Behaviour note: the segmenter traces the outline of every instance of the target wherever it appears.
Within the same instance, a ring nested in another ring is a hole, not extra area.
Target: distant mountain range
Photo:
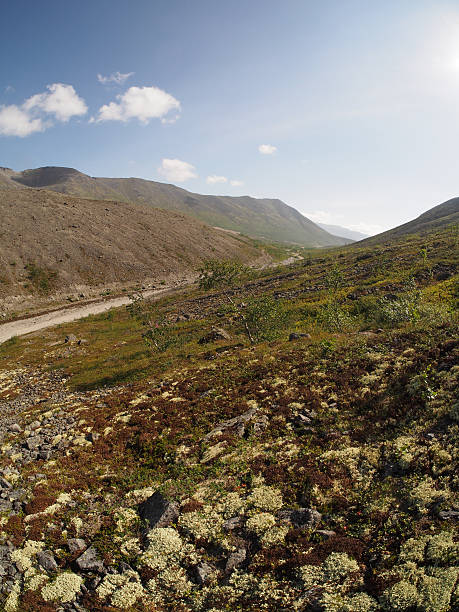
[[[0,169],[0,188],[43,188],[84,198],[108,200],[144,204],[168,210],[184,213],[209,225],[239,232],[254,237],[273,241],[294,243],[304,246],[313,247],[336,246],[347,244],[352,241],[345,237],[335,236],[314,223],[292,207],[277,199],[258,199],[247,196],[238,197],[203,195],[190,192],[176,186],[137,178],[93,178],[72,168],[56,167],[44,167],[17,172],[7,168]]]
[[[377,244],[399,238],[409,234],[418,234],[422,235],[449,225],[453,226],[456,225],[456,230],[459,234],[459,198],[453,198],[430,209],[415,219],[392,229],[366,239],[361,243],[365,245],[372,244]]]
[[[318,226],[325,230],[333,235],[339,236],[354,241],[359,241],[368,237],[368,235],[363,233],[346,228],[341,226],[319,223],[317,223]]]

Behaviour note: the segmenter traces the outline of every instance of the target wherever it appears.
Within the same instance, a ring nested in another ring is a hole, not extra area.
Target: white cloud
[[[15,91],[15,88],[11,85],[7,85],[5,88],[5,92],[7,93],[11,93]]]
[[[211,175],[207,177],[206,181],[208,184],[227,183],[228,181],[227,177],[223,176],[213,175]]]
[[[277,150],[277,147],[273,145],[269,144],[261,144],[258,148],[259,152],[262,154],[266,155],[270,155],[274,154]]]
[[[48,92],[37,94],[29,98],[20,106],[16,105],[0,106],[0,135],[25,137],[33,133],[43,131],[53,124],[47,117],[51,116],[58,121],[67,122],[71,117],[83,115],[87,112],[87,107],[83,99],[78,96],[73,86],[59,83],[47,86]]]
[[[118,71],[108,76],[104,76],[100,74],[97,74],[97,78],[100,83],[104,85],[110,83],[123,84],[127,79],[135,74],[134,72],[124,73]]]
[[[230,182],[231,186],[235,187],[239,187],[244,185],[244,182],[239,180],[231,180]]]
[[[35,132],[39,132],[44,130],[46,126],[40,118],[33,119],[29,114],[16,105],[0,106],[0,134],[6,136],[12,136],[25,137]]]
[[[53,114],[58,121],[67,122],[71,117],[84,115],[87,111],[87,107],[83,99],[78,96],[73,86],[59,83],[55,83],[47,87],[50,93],[45,93],[37,94],[25,101],[22,108],[26,111],[32,111],[41,110],[46,113]]]
[[[161,165],[158,169],[158,173],[169,181],[176,183],[176,182],[181,183],[193,178],[197,178],[194,166],[187,162],[177,159],[171,159],[163,158]]]
[[[147,124],[151,118],[162,118],[170,111],[174,109],[180,110],[180,102],[171,95],[164,91],[156,87],[131,87],[123,94],[117,96],[118,102],[111,102],[101,107],[96,121],[121,121],[125,122],[133,118],[136,118],[143,123]]]

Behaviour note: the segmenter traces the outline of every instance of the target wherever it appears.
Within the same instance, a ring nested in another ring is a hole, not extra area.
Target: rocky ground
[[[459,334],[451,272],[443,282],[430,273],[422,288],[424,295],[404,292],[400,279],[387,276],[368,283],[379,262],[357,255],[341,273],[347,284],[340,292],[341,305],[331,308],[322,284],[327,258],[255,280],[231,295],[237,303],[268,291],[309,322],[309,329],[288,322],[276,340],[249,343],[224,316],[225,293],[191,296],[163,302],[169,324],[188,341],[150,359],[150,371],[132,369],[143,357],[140,331],[124,312],[72,325],[86,335],[64,336],[64,330],[47,330],[42,337],[18,340],[3,347],[0,374],[0,543],[1,605],[6,612],[98,611],[167,612],[283,611],[318,612],[448,612],[458,609],[459,544],[458,540]],[[104,367],[108,361],[113,369],[132,368],[109,387],[78,379],[79,373]],[[400,317],[399,322],[376,327],[348,325],[355,312],[371,313],[370,306]],[[320,317],[323,311],[334,316],[332,331],[327,331]],[[411,304],[413,320],[404,319],[404,308]],[[378,292],[394,296],[377,301]]]

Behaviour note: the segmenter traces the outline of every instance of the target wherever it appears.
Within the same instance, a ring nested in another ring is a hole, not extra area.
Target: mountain
[[[341,226],[319,223],[316,224],[326,231],[336,236],[352,240],[353,241],[359,241],[368,237],[368,235]]]
[[[51,292],[56,288],[65,292],[72,288],[131,284],[141,282],[180,278],[194,270],[201,261],[208,258],[236,258],[248,262],[263,257],[262,251],[254,247],[249,239],[207,226],[180,213],[136,204],[84,199],[45,190],[23,189],[0,189],[0,296],[27,294],[36,289],[38,294]]]
[[[459,224],[459,197],[456,197],[434,207],[413,220],[382,233],[364,240],[363,244],[373,244],[392,240],[411,234],[419,234],[424,235],[434,230],[438,230],[451,225],[455,225]]]
[[[185,213],[210,225],[235,231],[258,238],[274,241],[294,243],[312,247],[333,246],[347,244],[349,240],[332,235],[324,230],[290,206],[278,199],[258,199],[247,196],[238,197],[203,195],[190,192],[176,186],[137,178],[97,178],[91,177],[71,168],[53,167],[45,167],[17,172],[6,168],[0,169],[0,187],[22,187],[43,188],[84,198],[105,199],[151,205],[161,208]]]

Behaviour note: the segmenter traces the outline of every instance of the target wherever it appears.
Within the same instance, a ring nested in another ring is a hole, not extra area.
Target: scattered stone
[[[46,570],[51,572],[56,571],[58,567],[54,557],[51,551],[41,551],[37,554],[37,558],[39,565]]]
[[[41,425],[40,421],[37,420],[33,422],[29,425],[29,428],[32,430],[34,430],[40,427]]]
[[[100,434],[96,432],[90,432],[90,433],[86,435],[86,440],[92,443],[93,443],[99,439],[100,438]]]
[[[70,343],[75,342],[78,340],[76,336],[74,334],[70,334],[66,336],[64,342],[66,343]]]
[[[231,531],[235,529],[240,526],[242,521],[241,517],[234,517],[227,520],[223,523],[222,527],[224,531]]]
[[[245,561],[247,556],[247,552],[245,548],[240,548],[235,552],[230,555],[225,566],[225,571],[230,574],[234,569],[238,567]]]
[[[219,424],[209,433],[205,436],[204,440],[207,441],[213,437],[221,434],[226,430],[234,428],[237,434],[241,437],[243,436],[248,423],[257,412],[258,408],[256,407],[251,408],[242,414],[238,416],[223,422]]]
[[[198,584],[203,585],[209,582],[213,573],[214,573],[215,569],[210,565],[205,562],[201,562],[195,569],[195,573]]]
[[[37,435],[38,436],[33,436],[28,438],[25,443],[25,447],[32,451],[38,448],[42,442],[42,440],[41,436]]]
[[[9,431],[15,433],[19,433],[22,431],[20,426],[16,422],[9,427]]]
[[[336,535],[336,532],[332,530],[317,530],[316,533],[319,534],[327,539],[332,537]]]
[[[299,527],[313,528],[319,524],[322,518],[322,514],[313,509],[305,508],[301,508],[296,510],[292,509],[286,509],[279,511],[278,515],[277,515],[280,520],[287,521],[293,524],[294,526]]]
[[[311,335],[308,333],[300,333],[294,332],[289,334],[289,341],[292,341],[300,339],[311,339]]]
[[[96,550],[92,545],[81,556],[76,559],[76,563],[79,569],[83,571],[94,571],[100,573],[104,573],[104,565],[102,560],[100,559]]]
[[[141,518],[148,523],[151,528],[158,527],[166,527],[176,519],[178,518],[179,514],[178,504],[168,500],[158,491],[157,491],[138,506],[138,511]]]
[[[459,511],[451,510],[447,510],[449,511],[440,511],[438,515],[442,520],[459,520]]]
[[[5,478],[0,476],[0,488],[4,489],[8,489],[12,488],[13,485],[6,479]]]
[[[221,340],[230,340],[231,338],[230,334],[223,329],[218,327],[213,327],[210,332],[201,338],[198,342],[200,345]]]
[[[86,549],[87,547],[85,540],[78,538],[72,538],[67,541],[67,545],[71,553],[74,554],[81,551]]]

